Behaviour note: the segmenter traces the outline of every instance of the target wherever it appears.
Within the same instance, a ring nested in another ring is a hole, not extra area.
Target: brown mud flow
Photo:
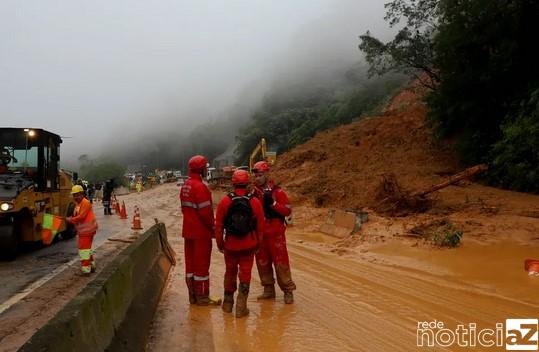
[[[153,351],[417,351],[417,323],[425,321],[443,321],[446,327],[455,329],[457,324],[475,323],[479,329],[495,328],[496,324],[510,318],[537,318],[539,314],[537,295],[539,291],[539,279],[529,276],[523,269],[523,258],[539,254],[538,245],[522,245],[515,242],[484,244],[472,241],[466,242],[457,250],[443,250],[396,241],[373,244],[367,249],[360,247],[343,248],[335,245],[336,240],[316,232],[303,232],[301,226],[290,228],[288,238],[294,279],[298,287],[294,305],[285,305],[281,292],[275,301],[256,302],[256,296],[262,292],[255,268],[248,303],[251,313],[247,318],[237,319],[218,308],[189,306],[183,278],[182,240],[169,231],[171,242],[177,253],[178,265],[171,274],[155,318],[148,349]],[[222,255],[215,250],[212,257],[211,278],[212,295],[221,297],[224,263]],[[459,350],[457,344],[445,350]]]
[[[424,120],[426,110],[417,92],[404,91],[395,98],[381,116],[366,119],[319,134],[306,143],[281,156],[272,173],[290,195],[294,209],[294,225],[288,229],[287,235],[293,277],[298,287],[293,305],[285,305],[280,291],[275,301],[256,302],[256,297],[262,290],[254,267],[248,305],[251,312],[247,318],[237,319],[218,308],[190,306],[184,281],[183,242],[180,236],[181,220],[177,186],[168,184],[134,197],[142,207],[142,224],[145,228],[154,216],[165,223],[171,244],[176,252],[177,265],[171,272],[151,329],[147,350],[156,351],[418,351],[418,327],[424,322],[440,322],[453,331],[460,325],[467,327],[474,323],[477,330],[492,329],[507,319],[539,318],[539,277],[530,276],[523,270],[526,258],[539,259],[539,196],[496,189],[467,181],[442,189],[430,195],[428,207],[393,216],[375,212],[377,190],[384,175],[393,174],[404,191],[413,192],[426,189],[461,171],[449,143],[436,141]],[[368,213],[368,221],[353,235],[338,240],[318,232],[332,209],[362,211]],[[464,233],[459,248],[441,249],[429,242],[429,238],[440,224],[450,224]],[[214,249],[210,274],[212,296],[223,297],[224,256]],[[503,350],[503,347],[490,349],[479,345],[459,348],[456,342],[442,348],[440,344],[427,350]]]
[[[396,96],[380,116],[365,119],[318,134],[307,142],[280,156],[271,173],[290,195],[294,209],[294,226],[288,229],[288,239],[293,277],[298,287],[293,305],[284,305],[281,293],[274,302],[257,302],[255,298],[261,291],[255,268],[248,303],[251,313],[246,319],[236,319],[217,308],[189,307],[183,280],[182,241],[179,237],[180,217],[173,226],[179,230],[172,242],[178,254],[178,265],[172,273],[157,314],[148,347],[153,351],[418,351],[418,323],[436,321],[451,329],[460,325],[476,324],[477,329],[495,329],[497,324],[511,318],[539,318],[539,278],[528,276],[524,269],[525,258],[539,258],[539,196],[506,191],[464,181],[431,194],[428,207],[396,217],[376,213],[377,192],[384,175],[392,174],[405,192],[416,192],[426,189],[463,170],[454,154],[450,141],[437,141],[425,122],[426,108],[421,99],[423,92],[413,87]],[[342,210],[367,211],[369,219],[357,234],[341,239],[331,238],[318,232],[331,207]],[[460,246],[454,249],[437,249],[417,232],[421,228],[426,236],[436,223],[450,223],[465,233]],[[223,259],[221,254],[214,250],[211,273],[213,295],[222,296]],[[456,342],[444,350],[460,350]],[[477,344],[463,349],[481,350]]]

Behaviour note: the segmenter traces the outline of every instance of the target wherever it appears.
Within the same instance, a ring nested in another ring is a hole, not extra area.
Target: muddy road
[[[490,348],[480,344],[476,335],[474,341],[466,340],[472,336],[470,324],[474,324],[476,332],[493,329],[508,319],[539,319],[539,277],[528,276],[523,269],[524,258],[539,258],[539,241],[511,240],[509,235],[499,240],[483,241],[469,229],[460,247],[455,249],[439,249],[399,236],[407,232],[405,226],[397,220],[378,217],[373,214],[356,237],[343,240],[325,235],[317,231],[319,223],[325,219],[328,209],[295,206],[294,226],[289,227],[287,234],[293,277],[297,285],[294,305],[285,305],[280,291],[275,301],[255,301],[262,290],[254,267],[248,306],[251,312],[247,318],[237,319],[217,308],[190,306],[184,282],[183,241],[180,236],[181,220],[177,185],[166,184],[147,191],[122,197],[128,207],[129,219],[122,221],[116,216],[104,220],[97,206],[101,226],[97,252],[98,265],[105,263],[128,244],[105,240],[107,236],[129,238],[137,234],[129,229],[134,204],[141,206],[142,226],[149,229],[155,218],[166,224],[170,243],[176,252],[177,264],[171,271],[150,331],[147,350],[154,351],[418,351],[418,343],[429,344],[429,331],[418,342],[418,324],[435,322],[456,333],[459,324],[468,329],[469,334],[443,348],[437,339],[435,347],[424,350],[504,350],[505,340],[495,341],[503,345]],[[40,295],[31,294],[2,314],[0,321],[0,351],[15,351],[42,325],[85,286],[89,279],[75,276],[77,261],[67,269],[56,275],[40,288]],[[67,260],[76,259],[75,241],[71,240],[45,249],[23,254],[19,262],[2,264],[13,266],[10,271],[24,278],[0,292],[7,296],[14,290],[19,291],[45,274],[38,263],[46,263],[50,269],[65,266]],[[222,297],[224,268],[223,256],[214,248],[210,273],[212,296]],[[527,232],[539,233],[539,219],[519,216],[519,224],[525,219]],[[497,215],[486,219],[476,218],[495,230]],[[219,201],[220,193],[214,191],[214,202]],[[458,343],[468,342],[468,347],[459,347]],[[508,224],[507,217],[499,220]]]
[[[538,256],[539,252],[538,244],[525,245],[511,242],[483,244],[466,239],[459,249],[445,250],[421,246],[404,241],[384,241],[366,248],[336,246],[337,240],[314,231],[308,216],[298,216],[299,220],[288,231],[288,241],[293,277],[298,287],[294,305],[285,305],[281,292],[275,301],[256,301],[256,297],[262,290],[254,267],[248,306],[252,312],[247,318],[237,319],[217,308],[189,306],[183,275],[183,241],[179,236],[180,220],[177,198],[171,198],[171,203],[163,206],[163,221],[167,223],[169,238],[177,254],[178,264],[172,271],[156,315],[147,348],[153,351],[416,351],[420,343],[428,344],[427,335],[418,341],[418,324],[425,322],[442,322],[445,328],[456,331],[458,325],[476,324],[476,332],[485,329],[496,329],[496,324],[511,318],[539,318],[539,277],[529,277],[523,269],[523,258]],[[214,248],[210,273],[212,296],[222,297],[222,280],[224,273],[224,257]],[[474,350],[505,350],[501,346],[489,348],[476,341],[467,341],[471,333],[462,337],[460,343],[467,343]],[[456,340],[444,350],[459,350]],[[428,350],[442,349],[440,344]]]

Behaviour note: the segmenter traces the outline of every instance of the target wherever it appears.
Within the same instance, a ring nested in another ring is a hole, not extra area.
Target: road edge
[[[75,297],[71,300],[50,320],[33,335],[19,350],[24,352],[69,351],[91,351],[114,350],[132,351],[143,350],[147,337],[144,332],[148,331],[172,264],[162,246],[160,236],[166,237],[166,227],[162,222],[152,227],[126,248],[111,262]]]

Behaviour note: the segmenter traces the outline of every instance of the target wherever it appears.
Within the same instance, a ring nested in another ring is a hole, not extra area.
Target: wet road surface
[[[14,294],[5,301],[0,303],[0,335],[0,352],[9,352],[16,351],[42,326],[49,320],[66,304],[82,290],[94,276],[82,277],[75,274],[80,271],[80,265],[77,257],[76,238],[45,248],[29,252],[22,255],[13,262],[3,262],[0,270],[4,270],[2,280],[4,297]],[[167,187],[163,189],[156,188],[142,194],[130,194],[119,197],[119,201],[125,201],[129,219],[122,220],[116,215],[104,217],[100,206],[95,207],[99,228],[93,247],[96,251],[97,271],[96,275],[143,231],[135,231],[131,229],[134,204],[141,208],[143,227],[147,229],[155,223],[153,219],[162,207],[162,202],[171,203],[171,197],[177,196],[177,188]],[[114,241],[107,239],[120,239]]]
[[[280,291],[275,301],[255,301],[262,290],[254,267],[248,305],[251,312],[247,318],[237,319],[231,314],[223,313],[220,308],[189,306],[183,275],[183,240],[178,236],[180,216],[176,216],[168,231],[169,239],[177,254],[178,264],[171,273],[154,321],[148,346],[151,351],[418,351],[418,322],[442,321],[445,328],[456,330],[458,324],[476,323],[477,329],[494,329],[497,323],[509,318],[539,318],[539,278],[529,277],[522,267],[524,258],[539,254],[539,246],[501,243],[484,246],[470,241],[455,250],[442,250],[431,248],[415,248],[398,242],[383,244],[366,252],[351,251],[343,256],[331,251],[333,239],[317,233],[300,233],[299,229],[289,228],[288,239],[293,278],[298,286],[294,305],[285,305]],[[222,297],[222,280],[224,273],[224,257],[214,247],[210,275],[212,296]],[[506,350],[501,347],[485,348],[478,345],[460,350]],[[432,347],[427,350],[458,350],[456,343],[446,348]]]
[[[2,285],[0,285],[0,304],[8,299],[28,286],[52,272],[59,267],[78,257],[77,242],[76,237],[68,240],[60,240],[50,246],[32,250],[30,249],[23,251],[14,261],[0,261],[0,276],[2,279]],[[93,247],[95,248],[102,244],[109,237],[120,230],[123,224],[117,220],[118,216],[106,217],[103,214],[103,207],[98,204],[94,204],[94,211],[100,227],[94,239]]]
[[[416,247],[398,241],[381,244],[365,250],[358,248],[335,249],[335,239],[312,231],[306,232],[299,226],[290,227],[287,235],[293,277],[298,287],[293,305],[285,305],[280,291],[275,301],[255,301],[262,290],[254,267],[248,305],[251,313],[247,318],[237,319],[231,314],[223,313],[220,308],[189,306],[183,275],[183,241],[179,235],[181,222],[177,186],[165,185],[142,195],[127,196],[131,204],[142,204],[143,227],[149,228],[154,216],[166,224],[170,242],[176,252],[178,264],[171,272],[155,317],[148,344],[149,351],[418,351],[417,326],[420,322],[442,321],[447,328],[455,329],[457,324],[475,323],[478,329],[494,328],[497,323],[509,318],[539,318],[539,277],[529,277],[523,269],[523,259],[538,257],[539,245],[531,243],[526,246],[508,241],[485,245],[465,240],[462,246],[455,250],[444,250]],[[212,296],[222,297],[224,266],[223,256],[214,248],[210,273]],[[15,337],[29,329],[22,324],[4,338],[0,337],[0,346],[15,346],[5,351],[16,349]],[[52,247],[23,255],[29,266],[39,260],[45,260]],[[75,240],[69,240],[57,248],[76,258]],[[482,350],[479,346],[459,349],[454,345],[446,348],[436,347],[424,350]],[[50,267],[61,265],[62,258],[50,259]],[[40,320],[35,317],[25,320],[39,326]],[[103,224],[108,221],[125,225],[114,217],[110,220],[102,219]],[[27,271],[39,277],[41,270]],[[483,350],[506,350],[501,347]]]

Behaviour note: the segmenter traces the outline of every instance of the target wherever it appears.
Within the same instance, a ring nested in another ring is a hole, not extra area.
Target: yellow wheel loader
[[[15,257],[21,245],[25,243],[40,243],[42,239],[42,229],[43,217],[45,213],[51,214],[62,217],[72,215],[74,205],[70,192],[72,185],[71,175],[59,169],[59,146],[62,141],[60,136],[42,129],[16,128],[0,128],[0,257],[10,259]],[[64,220],[58,230],[64,238],[74,237],[75,232]]]

